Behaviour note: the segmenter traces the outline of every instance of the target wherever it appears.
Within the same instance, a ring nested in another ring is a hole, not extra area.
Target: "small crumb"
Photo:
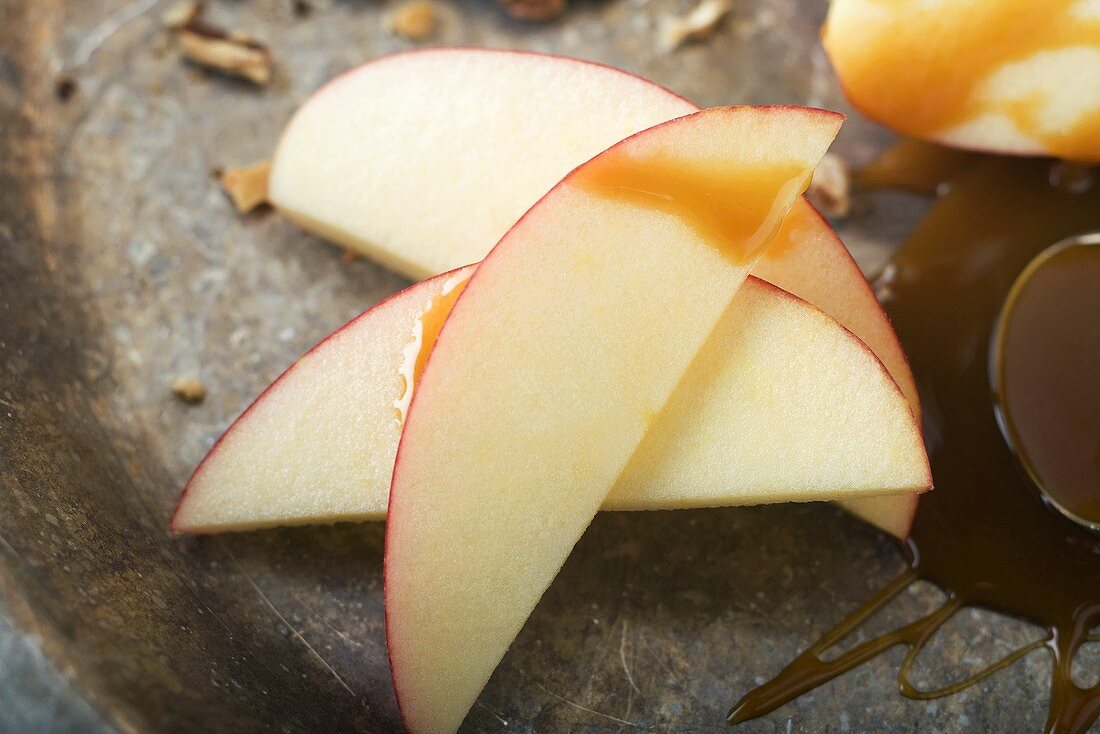
[[[354,262],[360,259],[361,255],[357,252],[348,248],[344,248],[341,258],[341,262],[348,263]]]
[[[557,17],[563,12],[566,6],[566,0],[497,0],[510,17],[514,19],[528,21],[546,21]]]
[[[219,180],[222,187],[230,197],[239,213],[247,213],[268,202],[268,184],[271,166],[270,161],[262,161],[247,166],[227,168],[219,174]]]
[[[207,394],[207,390],[204,384],[196,378],[192,377],[180,377],[173,380],[171,386],[172,393],[181,401],[188,404],[197,404],[202,402],[205,398]]]
[[[388,26],[391,33],[402,36],[410,40],[423,40],[432,35],[438,27],[439,19],[439,13],[434,3],[429,0],[411,0],[395,10],[389,19]]]
[[[673,51],[688,42],[702,40],[711,34],[731,9],[730,0],[702,0],[685,15],[677,17],[667,17],[662,24],[660,43],[661,50],[665,52]]]
[[[147,89],[150,94],[157,95],[164,93],[164,88],[163,83],[159,80],[155,79],[148,82]]]
[[[196,21],[180,29],[179,34],[183,55],[197,65],[246,79],[260,86],[265,86],[273,79],[273,58],[266,46],[246,34],[235,32],[228,32]]]
[[[55,93],[58,99],[62,102],[68,102],[75,94],[78,88],[75,79],[66,76],[58,79],[55,86]]]
[[[292,6],[293,14],[299,18],[306,18],[312,13],[313,7],[308,0],[293,0]]]
[[[842,158],[833,154],[826,153],[815,170],[807,194],[808,199],[828,217],[845,217],[850,211],[850,182],[851,178],[848,166]]]
[[[205,11],[205,3],[200,0],[185,0],[172,5],[161,17],[162,25],[169,30],[179,30],[199,21]]]

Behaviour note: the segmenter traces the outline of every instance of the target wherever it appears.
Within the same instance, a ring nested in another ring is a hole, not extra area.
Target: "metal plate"
[[[285,1],[214,2],[210,19],[268,40],[281,67],[276,87],[263,91],[186,67],[163,36],[158,17],[169,2],[0,1],[0,593],[19,629],[0,623],[0,730],[90,731],[98,718],[120,731],[393,731],[399,728],[386,662],[380,584],[382,525],[322,527],[193,540],[170,539],[166,521],[182,481],[221,429],[299,353],[350,317],[405,283],[369,261],[343,262],[340,251],[306,237],[271,212],[239,217],[209,176],[212,167],[267,157],[288,114],[322,81],[351,65],[409,45],[388,35],[382,18],[394,6],[356,0],[316,2],[309,18],[296,18]],[[725,731],[724,712],[741,693],[805,646],[901,567],[895,544],[826,505],[600,516],[578,546],[467,719],[467,731]],[[817,39],[824,1],[744,0],[709,41],[668,55],[657,50],[659,19],[687,8],[681,0],[579,0],[563,21],[537,26],[510,22],[486,0],[447,3],[436,43],[517,47],[583,56],[642,73],[700,103],[805,103],[847,110]],[[1040,731],[1044,720],[1045,660],[1037,658],[951,700],[919,704],[896,696],[893,675],[899,656],[887,656],[743,729],[748,731],[934,730]],[[843,234],[865,268],[876,268],[921,209],[906,196],[860,195]],[[990,627],[988,615],[946,636],[948,666],[929,666],[929,676],[949,676],[972,644],[1011,646],[1029,631],[1023,625]],[[866,161],[890,136],[854,116],[835,149],[854,162]],[[202,406],[186,407],[168,393],[173,376],[198,374],[211,391]],[[63,74],[77,80],[76,95],[63,103],[53,89]],[[904,598],[899,615],[928,603],[928,592]]]

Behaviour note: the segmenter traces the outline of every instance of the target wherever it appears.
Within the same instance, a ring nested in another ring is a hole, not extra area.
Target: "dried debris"
[[[362,255],[356,251],[345,247],[341,256],[341,261],[344,263],[351,263],[357,261],[362,258]]]
[[[176,377],[171,384],[171,390],[174,396],[186,404],[197,404],[202,402],[208,393],[205,385],[201,381],[194,377]]]
[[[826,153],[815,170],[807,192],[807,197],[822,213],[829,217],[844,217],[849,214],[851,206],[850,190],[851,186],[851,175],[848,166],[844,160],[835,154]]]
[[[529,21],[546,21],[557,17],[565,10],[566,0],[498,0],[499,4],[503,7],[506,13],[513,19]]]
[[[390,32],[414,41],[423,40],[431,36],[437,28],[439,23],[439,13],[435,3],[430,0],[411,0],[398,8],[389,16],[388,25]]]
[[[199,66],[249,80],[256,85],[265,86],[271,82],[274,70],[273,58],[267,47],[247,34],[223,29],[208,23],[204,19],[205,3],[200,0],[194,0],[177,3],[162,16],[162,24],[177,36],[183,56]]]
[[[295,16],[299,18],[306,18],[312,13],[313,7],[309,0],[293,0],[292,6],[292,10]]]
[[[239,213],[247,213],[268,202],[268,186],[271,166],[270,162],[265,160],[247,166],[237,167],[231,167],[216,173],[222,187],[231,199],[235,207]]]
[[[660,47],[663,52],[670,52],[690,41],[702,40],[711,34],[731,10],[730,0],[702,0],[683,16],[665,18],[661,25]]]
[[[178,30],[183,56],[201,66],[246,79],[261,86],[271,83],[274,67],[272,56],[266,46],[246,34],[226,31],[200,22],[194,22]]]

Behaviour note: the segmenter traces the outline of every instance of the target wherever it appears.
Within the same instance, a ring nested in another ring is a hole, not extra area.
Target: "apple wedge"
[[[848,98],[862,113],[903,134],[965,148],[1026,155],[1048,155],[1087,162],[1100,162],[1100,6],[1092,0],[901,0],[833,0],[823,34],[824,44]]]
[[[920,430],[903,395],[877,358],[860,340],[818,309],[765,281],[749,277],[660,414],[655,419],[603,505],[607,509],[679,508],[817,500],[902,491],[916,495],[932,485]]]
[[[421,339],[425,313],[448,298],[474,271],[472,266],[415,285],[379,303],[326,338],[293,364],[250,405],[208,452],[187,483],[170,523],[172,533],[211,533],[323,522],[384,520],[401,427],[400,406],[410,392],[401,369],[404,350]]]
[[[407,728],[414,733],[455,731],[532,609],[583,532],[740,287],[759,252],[770,242],[839,128],[841,116],[807,107],[740,108],[711,109],[659,125],[626,139],[575,170],[530,209],[477,268],[442,328],[416,389],[401,438],[391,486],[385,556],[385,601],[388,645],[395,690]]]
[[[573,59],[538,54],[480,49],[433,49],[382,58],[352,70],[322,88],[305,103],[285,130],[273,160],[270,199],[284,214],[304,228],[372,256],[413,278],[425,277],[481,260],[504,231],[568,170],[622,138],[654,124],[698,110],[695,106],[655,84],[612,68]],[[846,248],[810,206],[799,201],[787,223],[786,247],[770,249],[752,272],[820,307],[864,340],[880,358],[920,415],[914,379],[888,320]],[[891,498],[853,499],[842,504],[854,514],[901,538],[906,538],[918,500],[907,494]],[[438,175],[441,170],[461,170],[461,177]]]
[[[403,53],[378,59],[345,73],[319,90],[298,110],[284,132],[273,158],[268,197],[280,212],[304,228],[370,256],[415,280],[478,262],[531,205],[576,166],[633,133],[697,110],[696,106],[645,80],[595,63],[531,53],[482,49],[438,49]]]

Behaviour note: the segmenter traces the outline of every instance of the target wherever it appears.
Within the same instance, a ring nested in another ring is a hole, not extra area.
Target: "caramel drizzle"
[[[765,248],[772,250],[783,246],[783,238],[777,237],[790,210],[790,202],[806,190],[812,173],[799,163],[747,165],[736,168],[717,166],[709,162],[686,163],[681,159],[663,153],[634,155],[618,146],[603,153],[599,159],[576,171],[571,183],[597,196],[631,203],[643,208],[660,211],[677,217],[693,228],[701,238],[715,246],[733,263],[739,265],[752,264]]]
[[[1051,163],[942,152],[928,144],[906,142],[889,152],[866,173],[865,182],[945,194],[931,209],[895,257],[899,289],[890,311],[918,375],[926,382],[939,409],[934,419],[933,472],[940,487],[921,501],[907,552],[909,568],[783,669],[774,679],[746,694],[729,712],[732,725],[767,713],[900,644],[908,648],[898,674],[899,692],[911,699],[926,700],[957,693],[1043,648],[1052,655],[1050,708],[1045,730],[1048,734],[1084,734],[1100,717],[1100,683],[1084,688],[1072,681],[1073,660],[1084,644],[1099,642],[1100,604],[1100,537],[1054,513],[1025,482],[995,423],[982,349],[988,348],[989,331],[1016,273],[1044,248],[1068,236],[1100,229],[1100,186],[1070,187],[1060,186]],[[911,666],[939,628],[967,606],[1011,613],[1046,628],[1047,634],[960,681],[932,690],[921,690],[910,681]],[[825,655],[917,580],[930,582],[947,592],[947,600],[930,614],[827,659]]]
[[[833,648],[855,632],[888,603],[917,581],[927,580],[916,564],[900,575],[859,607],[778,673],[773,679],[747,693],[729,712],[728,722],[735,725],[766,714],[819,686],[867,662],[899,644],[909,648],[898,671],[899,692],[909,699],[930,700],[955,694],[1010,666],[1033,651],[1046,648],[1053,657],[1050,712],[1044,732],[1048,734],[1083,734],[1100,716],[1100,684],[1087,688],[1076,686],[1071,675],[1073,658],[1084,643],[1100,642],[1100,634],[1089,634],[1087,624],[1075,624],[1068,635],[1056,627],[1048,627],[1048,635],[1021,647],[966,678],[936,689],[924,690],[914,685],[909,677],[912,665],[935,633],[957,613],[968,606],[967,600],[953,593],[934,611],[895,630],[882,634],[830,659],[823,657]],[[910,544],[909,551],[915,555],[915,548]]]

